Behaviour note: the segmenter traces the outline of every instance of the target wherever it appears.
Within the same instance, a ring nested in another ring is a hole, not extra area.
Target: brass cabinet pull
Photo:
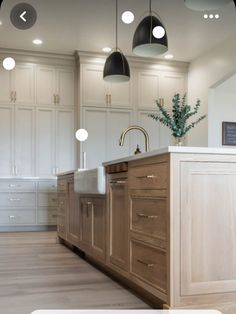
[[[56,100],[57,104],[60,104],[60,96],[58,95],[56,95]]]
[[[155,215],[138,214],[136,215],[141,218],[153,219],[157,219],[159,217]]]
[[[147,267],[154,267],[155,264],[149,263],[146,262],[140,259],[137,259],[137,263],[138,262],[141,264],[146,266]]]
[[[108,94],[106,94],[106,105],[108,105]]]
[[[57,100],[56,99],[56,95],[54,93],[53,96],[54,104],[56,104]]]
[[[109,105],[111,105],[111,101],[112,101],[111,97],[111,93],[109,96]]]
[[[93,203],[91,202],[87,202],[87,206],[93,205]]]
[[[153,175],[139,176],[135,178],[142,179],[153,179],[158,177],[156,176],[152,174]]]
[[[14,98],[13,94],[15,93],[12,91],[10,93],[10,101],[13,102]]]
[[[14,95],[14,102],[16,102],[17,98],[17,92],[15,90]]]
[[[110,181],[110,184],[124,184],[127,182],[122,180],[118,180],[116,181]]]

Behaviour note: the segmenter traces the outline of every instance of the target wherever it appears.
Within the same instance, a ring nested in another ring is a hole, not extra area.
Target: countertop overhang
[[[226,155],[236,155],[236,148],[229,148],[199,147],[177,146],[169,146],[167,147],[166,147],[144,153],[133,155],[118,159],[104,162],[102,166],[108,166],[114,164],[123,162],[127,162],[156,156],[168,153],[192,154],[205,154]]]

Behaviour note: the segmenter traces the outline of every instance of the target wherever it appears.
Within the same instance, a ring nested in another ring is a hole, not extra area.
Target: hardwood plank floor
[[[56,232],[34,232],[30,233],[0,233],[0,314],[29,314],[33,311],[39,309],[76,309],[89,308],[140,309],[149,308],[149,306],[130,292],[89,264],[64,246],[56,242]]]

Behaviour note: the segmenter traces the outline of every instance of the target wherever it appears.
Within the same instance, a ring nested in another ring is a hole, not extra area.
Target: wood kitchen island
[[[162,302],[165,308],[201,308],[218,309],[225,313],[235,313],[236,303],[236,150],[231,149],[198,148],[184,147],[170,147],[105,163],[107,175],[106,209],[101,201],[103,214],[100,218],[105,228],[100,229],[106,239],[103,248],[105,259],[98,259],[88,249],[87,255],[110,273],[117,276],[131,287],[137,290],[145,297]],[[85,231],[79,217],[78,222],[79,235],[84,235],[84,231],[89,232],[89,226],[87,221]],[[92,211],[93,211],[93,200],[86,196]],[[96,238],[92,238],[91,246],[96,244]],[[80,247],[80,236],[75,246]]]

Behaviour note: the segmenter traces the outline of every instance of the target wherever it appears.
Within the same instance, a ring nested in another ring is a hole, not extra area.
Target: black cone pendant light
[[[119,51],[118,44],[118,0],[116,0],[116,46],[115,51],[114,51],[110,54],[106,60],[104,67],[103,73],[103,77],[105,81],[116,83],[122,82],[126,82],[130,80],[130,71],[128,62],[126,58],[120,50]]]
[[[137,55],[145,57],[154,57],[158,55],[164,54],[168,49],[168,40],[165,28],[159,17],[155,15],[156,14],[152,11],[151,4],[151,0],[149,0],[149,15],[144,18],[139,24],[134,34],[133,41],[133,52]]]
[[[186,6],[190,9],[197,11],[201,11],[216,10],[233,1],[231,0],[184,0]],[[236,1],[234,0],[234,3],[236,3]]]

